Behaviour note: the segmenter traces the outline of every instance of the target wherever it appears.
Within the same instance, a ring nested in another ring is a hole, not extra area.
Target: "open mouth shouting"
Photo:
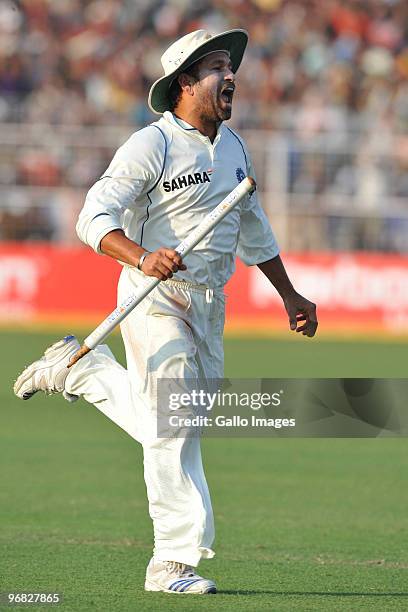
[[[231,107],[232,103],[232,101],[235,89],[235,84],[233,83],[229,83],[222,88],[220,97],[222,102],[223,102],[223,105],[227,107]]]

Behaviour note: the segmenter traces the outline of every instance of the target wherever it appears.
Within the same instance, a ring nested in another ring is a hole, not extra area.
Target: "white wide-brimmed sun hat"
[[[207,30],[198,30],[185,35],[170,46],[161,57],[161,61],[165,74],[153,84],[150,90],[148,100],[149,106],[154,113],[160,114],[170,109],[170,102],[168,98],[168,94],[171,83],[176,77],[190,66],[210,53],[217,51],[225,51],[229,53],[232,65],[232,72],[236,72],[240,66],[248,40],[248,35],[246,31],[241,29],[234,29],[212,36]]]

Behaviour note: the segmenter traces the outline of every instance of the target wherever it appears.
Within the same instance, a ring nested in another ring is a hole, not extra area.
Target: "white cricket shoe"
[[[74,335],[68,335],[48,348],[40,359],[27,366],[17,379],[14,385],[14,394],[21,399],[26,400],[30,399],[36,392],[41,391],[50,394],[64,392],[65,381],[70,371],[67,367],[71,356],[81,347]],[[74,401],[78,397],[67,394],[63,396],[70,401]]]
[[[194,568],[188,565],[172,561],[166,561],[164,562],[151,559],[146,572],[145,591],[159,591],[171,593],[186,594],[205,594],[216,593],[216,587],[215,583],[196,574]]]

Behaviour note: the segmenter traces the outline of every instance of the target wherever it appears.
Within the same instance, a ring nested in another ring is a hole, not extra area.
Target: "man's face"
[[[212,53],[201,60],[199,64],[199,81],[194,84],[194,94],[196,107],[199,111],[202,118],[207,120],[219,122],[230,119],[232,110],[232,100],[235,88],[235,76],[232,70],[231,62],[228,54],[223,51],[218,51]]]

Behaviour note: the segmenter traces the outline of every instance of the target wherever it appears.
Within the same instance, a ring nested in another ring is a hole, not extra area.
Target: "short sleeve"
[[[273,232],[267,217],[260,203],[257,190],[252,195],[246,199],[241,209],[240,233],[237,248],[237,254],[244,263],[249,266],[259,264],[275,257],[279,254],[279,248]],[[245,149],[248,167],[247,169],[248,175],[253,177],[256,180],[255,172],[248,152]]]
[[[141,205],[144,200],[143,196],[153,189],[159,180],[163,170],[166,146],[166,140],[163,131],[153,125],[145,128],[133,134],[117,151],[105,173],[91,188],[88,193],[83,208],[80,213],[77,224],[77,232],[80,239],[93,248],[96,252],[100,252],[100,243],[103,237],[111,231],[122,228],[121,219],[124,212]]]

